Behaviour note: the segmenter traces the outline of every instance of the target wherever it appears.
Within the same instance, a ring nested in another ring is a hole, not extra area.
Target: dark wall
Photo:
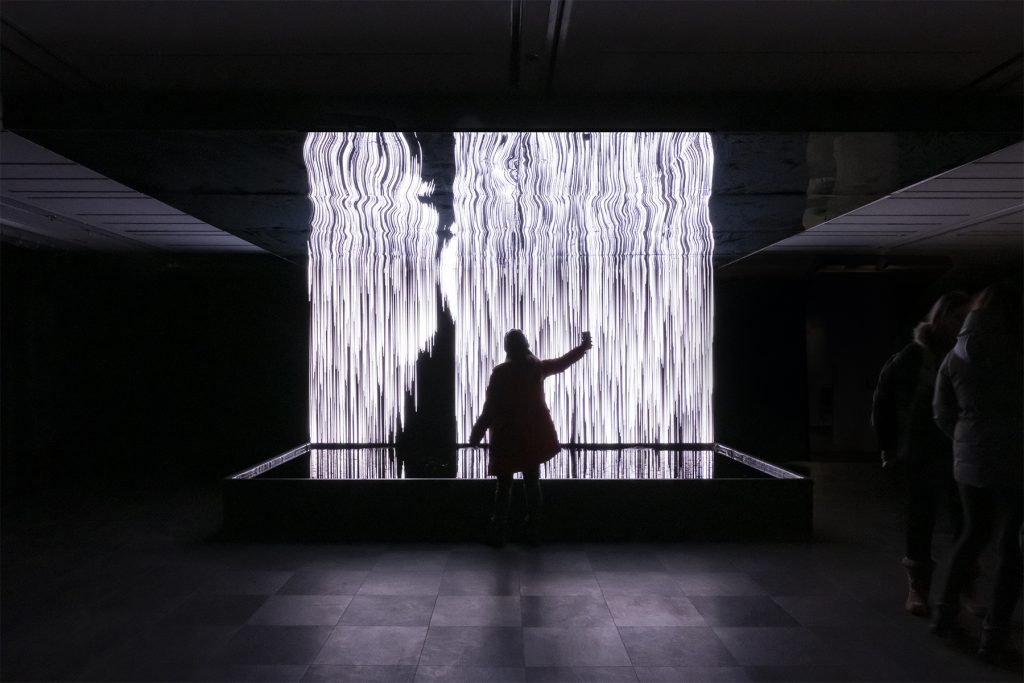
[[[958,288],[970,294],[1001,278],[1020,280],[1020,269],[1013,265],[959,263],[933,267],[843,272],[820,268],[772,275],[739,275],[718,271],[715,286],[715,427],[717,440],[771,461],[812,460],[877,460],[877,442],[870,420],[872,398],[881,367],[890,356],[911,341],[913,327],[924,318],[933,302],[942,294]]]
[[[213,480],[306,439],[308,309],[304,267],[267,256],[154,257],[75,254],[29,250],[4,244],[2,251],[2,434],[4,485],[7,490],[40,481],[131,480],[165,477]]]
[[[804,459],[807,451],[806,424],[806,373],[804,325],[805,315],[802,283],[797,280],[723,277],[718,273],[715,282],[714,390],[715,436],[717,441],[765,459],[778,462]]]

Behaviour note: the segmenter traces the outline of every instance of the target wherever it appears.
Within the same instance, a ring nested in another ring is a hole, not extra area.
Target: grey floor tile
[[[445,569],[451,553],[444,551],[399,551],[382,552],[373,570],[379,572],[412,572],[419,571],[439,573]]]
[[[608,572],[665,572],[666,568],[661,561],[653,552],[640,550],[616,552],[598,551],[591,550],[586,553],[593,571]]]
[[[412,683],[416,673],[416,667],[411,665],[401,666],[374,666],[370,665],[358,666],[334,665],[314,664],[308,668],[305,675],[302,679],[303,682],[330,683]]]
[[[772,627],[779,626],[792,627],[800,625],[787,611],[767,596],[691,596],[690,599],[709,626],[754,627]]]
[[[737,662],[710,628],[702,627],[620,627],[619,631],[634,666],[703,667],[725,667],[736,666]]]
[[[523,632],[526,662],[527,667],[562,666],[628,666],[632,664],[617,630],[613,627],[580,628],[532,627],[524,627]]]
[[[523,638],[522,629],[515,627],[464,627],[430,626],[419,662],[420,666],[452,666],[459,667],[470,666],[493,667],[523,667]]]
[[[164,663],[177,662],[200,662],[221,656],[224,649],[239,629],[235,626],[221,625],[195,625],[184,627],[178,624],[169,624],[161,623],[144,630],[135,637],[125,641],[113,654],[118,657],[124,656]]]
[[[635,670],[640,683],[746,683],[751,680],[745,669],[737,666],[731,667],[638,667]]]
[[[338,625],[323,646],[314,664],[319,665],[417,665],[427,632],[427,627],[359,626]]]
[[[355,595],[368,575],[366,571],[351,570],[303,569],[294,573],[292,577],[282,586],[278,593],[283,594],[312,595]]]
[[[745,668],[749,681],[771,683],[838,683],[870,680],[887,681],[902,681],[915,679],[889,678],[884,676],[879,679],[863,679],[855,672],[843,666],[837,665],[817,665],[815,666],[754,666]]]
[[[615,625],[611,614],[605,600],[600,597],[590,596],[529,596],[525,595],[521,597],[522,622],[524,626],[567,627],[583,628],[610,627]]]
[[[689,598],[657,595],[610,595],[605,598],[609,609],[617,626],[705,626],[706,622]]]
[[[211,576],[207,582],[202,586],[201,591],[209,593],[259,595],[270,595],[276,593],[295,572],[289,571],[250,570],[235,569],[221,571]]]
[[[244,683],[288,683],[297,682],[301,680],[307,669],[307,665],[255,664],[242,664],[229,662],[207,664],[195,670],[195,675],[188,674],[181,680],[200,681],[218,681]]]
[[[831,595],[839,597],[845,597],[849,594],[839,585],[828,574],[814,571],[792,571],[787,568],[773,571],[756,571],[750,573],[750,578],[763,588],[764,592],[773,596],[802,595]]]
[[[526,672],[526,683],[636,683],[638,679],[632,666],[609,666],[605,667],[589,666],[553,666],[549,667],[527,667]]]
[[[223,659],[234,663],[257,664],[283,664],[300,665],[312,662],[331,633],[331,627],[315,626],[247,626],[240,629],[225,648]]]
[[[521,580],[521,595],[571,595],[600,597],[602,593],[593,572],[544,572],[524,571]]]
[[[438,596],[430,622],[430,626],[520,626],[522,622],[519,596],[504,596],[475,595],[471,596]]]
[[[462,548],[451,551],[445,571],[481,570],[496,571],[496,570],[517,571],[521,568],[522,558],[518,552],[508,549],[473,548],[469,549]]]
[[[614,595],[645,594],[666,595],[683,595],[682,589],[674,577],[664,572],[634,571],[617,571],[613,572],[597,571],[596,578],[605,596]]]
[[[526,679],[523,667],[445,666],[421,666],[417,669],[415,679],[416,683],[436,681],[444,683],[521,683]]]
[[[439,595],[520,595],[520,571],[504,568],[494,568],[492,569],[471,569],[447,570],[443,575],[439,590]]]
[[[427,596],[436,596],[439,591],[442,577],[442,573],[422,572],[379,572],[375,571],[368,575],[359,590],[359,595]]]
[[[332,626],[336,625],[353,597],[342,595],[278,595],[269,597],[265,602],[248,621],[248,625],[286,625],[309,626]]]
[[[744,572],[715,572],[713,573],[691,573],[677,574],[676,579],[685,594],[689,596],[723,596],[746,595],[764,595],[767,591]]]
[[[340,624],[350,626],[429,626],[436,599],[432,596],[358,595],[351,601],[340,620]]]
[[[769,627],[717,627],[714,631],[739,663],[744,666],[797,666],[832,665],[839,659],[839,653],[824,640],[805,628]]]
[[[539,572],[588,572],[593,570],[588,555],[585,551],[565,550],[566,551],[536,550],[524,552],[521,558],[521,567],[524,571]]]
[[[332,547],[307,558],[301,568],[316,571],[371,571],[377,564],[383,552],[350,547]]]
[[[158,662],[136,658],[128,658],[121,660],[103,662],[74,677],[73,680],[81,681],[138,683],[142,681],[153,683],[166,681],[178,683],[194,680],[203,667],[203,663],[185,662]],[[70,680],[63,677],[55,679],[46,677],[32,676],[21,680],[37,681]],[[5,670],[5,678],[10,674]]]
[[[178,626],[182,628],[212,626],[210,625],[239,626],[245,623],[268,598],[261,595],[232,595],[200,594],[186,600],[167,615],[161,622]]]
[[[802,625],[806,627],[829,626],[853,626],[868,629],[877,628],[880,623],[892,622],[895,610],[890,610],[890,614],[864,603],[849,598],[825,596],[778,596],[773,599]],[[897,616],[902,617],[902,602],[896,604],[900,612]]]

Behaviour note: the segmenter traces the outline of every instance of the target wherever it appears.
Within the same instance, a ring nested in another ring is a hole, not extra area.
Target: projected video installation
[[[453,223],[449,240],[438,236],[438,214],[429,201],[435,188],[425,179],[416,135],[399,133],[310,133],[304,146],[313,212],[309,244],[309,290],[311,303],[310,440],[322,443],[391,443],[407,423],[410,393],[414,411],[423,389],[416,383],[416,360],[433,349],[439,304],[454,322],[455,372],[454,412],[460,441],[465,440],[480,409],[491,368],[503,360],[502,337],[511,328],[524,329],[538,357],[558,356],[577,344],[582,330],[591,331],[596,347],[573,372],[547,380],[544,393],[562,441],[583,444],[712,442],[712,231],[707,209],[714,161],[710,137],[707,133],[485,133],[454,133]]]

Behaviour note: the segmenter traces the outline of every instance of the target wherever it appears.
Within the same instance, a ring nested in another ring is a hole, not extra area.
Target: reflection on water
[[[563,450],[540,469],[543,479],[709,479],[714,477],[714,453],[710,450],[694,450],[672,451],[647,448],[626,448],[611,450]],[[438,478],[482,479],[487,477],[487,450],[463,447],[447,458],[402,457],[392,448],[353,448],[349,449],[314,449],[310,454],[309,473],[310,479],[387,479]]]

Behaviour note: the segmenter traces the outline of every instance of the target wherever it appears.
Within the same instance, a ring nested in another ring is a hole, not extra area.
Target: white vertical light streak
[[[584,329],[592,332],[596,346],[583,362],[545,385],[549,407],[562,440],[581,443],[712,442],[712,231],[708,213],[713,163],[710,135],[700,133],[456,133],[455,241],[445,249],[441,287],[457,326],[456,410],[460,434],[467,434],[481,405],[490,370],[503,359],[502,338],[508,329],[523,328],[539,357],[554,357],[576,346]]]
[[[313,212],[309,242],[309,292],[311,304],[310,358],[310,439],[316,443],[383,442],[392,440],[404,420],[405,393],[414,389],[416,360],[421,351],[429,351],[436,328],[436,211],[419,200],[433,189],[422,180],[419,161],[401,133],[309,133],[304,148]]]
[[[568,373],[549,380],[545,394],[562,441],[579,443],[712,442],[712,233],[708,212],[714,158],[708,133],[456,133],[455,238],[442,252],[440,269],[435,258],[437,215],[421,198],[432,190],[421,178],[418,157],[400,133],[310,133],[304,148],[314,210],[309,242],[311,311],[310,436],[314,442],[391,442],[403,422],[404,394],[414,388],[416,358],[430,347],[435,330],[437,284],[456,322],[456,411],[460,436],[466,436],[478,412],[492,367],[503,359],[502,337],[509,328],[523,328],[540,357],[558,356],[577,344],[582,330],[592,331],[596,348]],[[711,455],[693,454],[704,476],[710,476]],[[337,455],[320,459],[313,469],[335,470]],[[589,457],[584,453],[553,460],[548,469],[572,467],[558,462]],[[623,452],[620,466],[632,471],[631,456]],[[653,451],[643,458],[662,458],[662,452]]]

